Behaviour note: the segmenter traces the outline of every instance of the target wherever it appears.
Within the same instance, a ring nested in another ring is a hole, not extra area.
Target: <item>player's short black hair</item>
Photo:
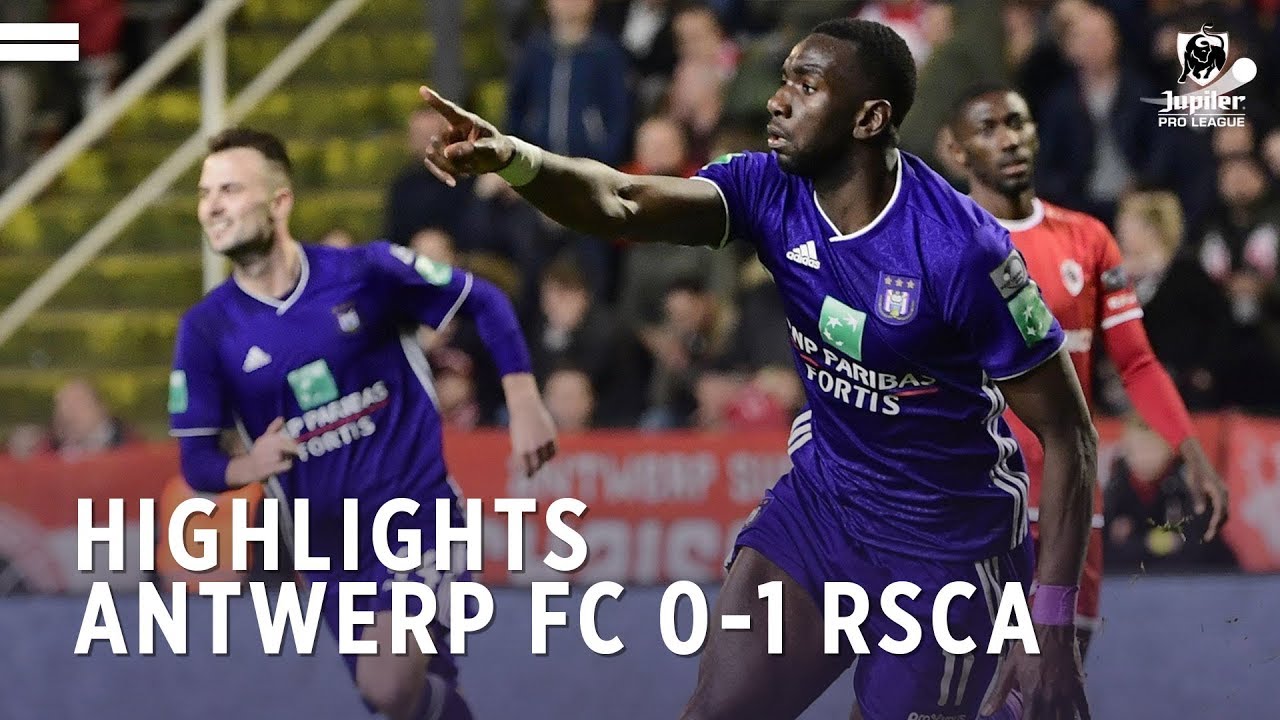
[[[967,87],[953,102],[949,111],[947,123],[954,131],[962,118],[965,111],[969,105],[980,97],[993,93],[999,93],[1020,92],[1010,84],[1004,82],[988,80],[975,83]]]
[[[860,65],[873,93],[888,100],[892,106],[891,126],[896,132],[913,104],[917,85],[917,67],[909,47],[901,36],[889,27],[877,22],[851,18],[840,18],[822,22],[812,30],[812,34],[821,34],[847,41],[853,44]]]
[[[272,133],[251,128],[237,126],[225,129],[208,140],[208,150],[211,154],[235,148],[251,148],[259,152],[271,163],[277,166],[288,179],[292,180],[292,166],[283,142]]]

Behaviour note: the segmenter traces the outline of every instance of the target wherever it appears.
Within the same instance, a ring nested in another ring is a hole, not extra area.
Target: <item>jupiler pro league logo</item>
[[[1217,78],[1226,67],[1228,43],[1228,36],[1226,32],[1218,33],[1210,32],[1213,24],[1204,24],[1198,33],[1178,33],[1177,43],[1179,58],[1182,65],[1182,72],[1177,81],[1180,85],[1189,79],[1204,87]]]
[[[1213,24],[1207,22],[1196,32],[1180,32],[1177,36],[1177,54],[1181,68],[1175,89],[1162,91],[1163,97],[1141,98],[1142,102],[1162,106],[1157,113],[1157,127],[1244,127],[1245,118],[1245,96],[1235,91],[1257,77],[1257,64],[1248,57],[1229,58],[1230,44],[1227,32],[1212,32]]]

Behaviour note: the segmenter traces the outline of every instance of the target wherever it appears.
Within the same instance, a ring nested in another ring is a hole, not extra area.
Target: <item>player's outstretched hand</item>
[[[515,146],[511,139],[500,132],[491,123],[444,98],[427,86],[421,86],[420,94],[430,107],[442,115],[449,122],[449,128],[443,135],[432,138],[424,162],[427,168],[439,179],[451,187],[455,186],[457,177],[479,175],[500,170],[511,162],[515,152]]]
[[[510,432],[513,454],[522,460],[527,476],[532,476],[557,453],[556,431],[552,417],[541,399],[533,376],[526,373],[504,376],[503,383],[508,406]]]
[[[250,467],[253,477],[261,481],[267,480],[271,476],[291,470],[294,458],[298,456],[298,449],[294,439],[284,430],[285,418],[277,417],[268,427],[264,434],[255,441],[249,453]]]
[[[1028,655],[1021,642],[1016,643],[1006,663],[1002,663],[995,690],[981,709],[983,717],[994,715],[1004,704],[1006,697],[1014,687],[1019,687],[1023,694],[1024,707],[1023,720],[1091,720],[1084,684],[1082,660],[1073,626],[1036,625],[1035,629],[1040,655]]]
[[[1201,515],[1211,508],[1212,514],[1203,538],[1204,542],[1212,541],[1227,518],[1229,501],[1227,487],[1198,441],[1192,438],[1182,444],[1181,453],[1184,463],[1186,484],[1196,514]]]

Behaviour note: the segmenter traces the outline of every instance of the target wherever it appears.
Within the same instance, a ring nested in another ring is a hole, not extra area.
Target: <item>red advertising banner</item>
[[[1235,553],[1243,570],[1254,572],[1271,572],[1280,570],[1280,422],[1240,417],[1231,422],[1225,441],[1225,470],[1231,492],[1230,517],[1224,529],[1224,537]]]
[[[585,538],[590,552],[588,563],[573,579],[588,582],[612,580],[644,584],[684,579],[702,581],[718,578],[735,534],[764,493],[791,465],[785,451],[785,436],[777,433],[695,434],[596,433],[562,438],[557,459],[531,479],[507,462],[510,441],[503,431],[450,435],[446,442],[446,457],[454,480],[465,497],[485,499],[485,579],[489,582],[525,583],[536,580],[561,579],[541,562],[550,549],[567,556],[569,549],[547,533],[541,514],[530,519],[525,528],[524,573],[508,573],[506,516],[489,514],[493,497],[536,498],[540,514],[557,498],[574,497],[589,507],[581,521],[572,523]]]
[[[607,432],[562,437],[559,457],[532,479],[509,463],[509,438],[504,431],[447,433],[446,458],[455,483],[466,497],[484,500],[485,569],[481,579],[492,584],[521,584],[542,579],[609,580],[632,584],[665,583],[678,579],[713,581],[719,578],[737,530],[770,485],[789,468],[784,434],[769,432],[727,434]],[[157,499],[157,563],[161,572],[173,572],[173,559],[164,546],[169,512],[192,492],[179,480],[176,444],[162,443],[125,449],[75,464],[48,457],[21,462],[0,458],[0,567],[13,587],[36,592],[75,592],[103,579],[125,588],[139,577],[136,518],[139,498]],[[1247,572],[1280,571],[1280,421],[1227,415],[1196,417],[1198,435],[1223,472],[1232,492],[1231,520],[1224,535]],[[95,523],[105,524],[108,498],[123,498],[131,529],[126,536],[128,569],[110,573],[101,546],[93,573],[76,572],[77,503],[82,497],[95,499]],[[590,558],[579,572],[566,579],[547,568],[543,560],[549,551],[565,556],[569,548],[546,531],[545,514],[553,500],[574,497],[589,507],[583,519],[571,522],[587,540]],[[538,511],[525,518],[521,572],[509,571],[507,516],[493,512],[494,498],[534,498]],[[1115,420],[1100,420],[1100,482],[1104,482],[1121,447],[1122,425]],[[230,512],[195,518],[186,530],[188,544],[196,527],[227,527]],[[243,496],[255,503],[262,497],[249,489]],[[213,498],[223,508],[232,495]]]
[[[90,460],[69,462],[55,456],[42,456],[20,461],[0,457],[0,568],[7,564],[28,590],[39,592],[66,592],[89,588],[94,580],[106,580],[126,586],[138,580],[137,522],[140,498],[159,498],[166,481],[179,473],[177,444],[162,443],[135,446],[96,456]],[[95,572],[78,572],[76,534],[79,499],[94,499],[94,524],[106,525],[108,517],[107,499],[124,498],[124,515],[130,529],[126,534],[126,567],[135,569],[111,573],[104,545],[95,556]]]

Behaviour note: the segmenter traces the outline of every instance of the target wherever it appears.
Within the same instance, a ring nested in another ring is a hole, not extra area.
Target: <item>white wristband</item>
[[[496,173],[513,186],[517,187],[525,185],[532,181],[538,174],[543,163],[544,151],[539,147],[513,136],[509,136],[515,147],[515,151],[511,160],[508,165]]]

